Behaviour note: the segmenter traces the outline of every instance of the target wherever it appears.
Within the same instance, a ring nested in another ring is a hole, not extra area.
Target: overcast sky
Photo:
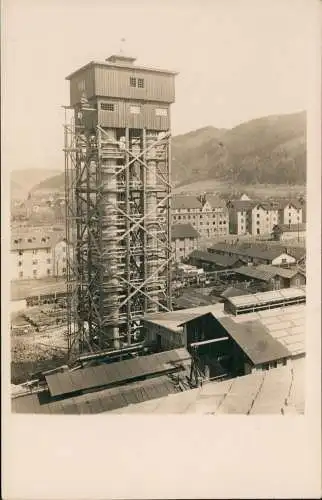
[[[176,83],[176,102],[172,108],[172,133],[176,135],[208,125],[230,128],[244,121],[265,115],[296,112],[307,108],[309,69],[309,55],[315,42],[312,36],[312,10],[315,3],[308,0],[223,0],[175,1],[49,0],[4,0],[5,12],[5,23],[3,55],[3,102],[4,124],[3,145],[6,168],[11,169],[34,167],[63,169],[63,112],[60,105],[68,104],[70,86],[64,77],[91,60],[103,60],[111,54],[119,51],[121,37],[126,37],[125,52],[138,57],[136,63],[180,71]]]

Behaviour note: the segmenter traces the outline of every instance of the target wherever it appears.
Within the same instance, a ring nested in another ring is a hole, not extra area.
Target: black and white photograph
[[[222,416],[306,417],[307,405],[308,338],[320,338],[320,324],[307,332],[307,291],[310,287],[308,231],[321,215],[310,211],[309,166],[308,159],[312,63],[314,1],[211,1],[174,3],[148,2],[6,0],[4,4],[3,91],[4,132],[3,137],[3,164],[10,179],[7,196],[10,208],[9,256],[5,263],[9,286],[10,411],[12,415],[91,417],[97,416],[206,416],[214,422]]]
[[[19,1],[13,14],[11,29],[22,27],[27,35],[12,40],[16,51],[7,77],[17,81],[21,92],[12,103],[15,125],[9,132],[11,187],[11,355],[12,411],[20,413],[75,414],[110,412],[125,413],[301,414],[305,413],[306,209],[306,39],[308,27],[301,18],[275,20],[274,41],[269,26],[252,41],[255,18],[230,18],[230,11],[218,3],[218,29],[212,31],[204,18],[197,24],[188,8],[183,17],[194,32],[190,44],[183,38],[172,55],[164,44],[139,46],[146,41],[120,26],[109,32],[110,43],[100,43],[99,22],[96,37],[88,40],[78,27],[63,24],[59,45],[45,46],[58,34],[50,28],[43,45],[35,47],[37,32],[31,35]],[[131,20],[122,10],[133,31],[153,28],[148,18]],[[175,33],[159,20],[157,32],[144,35],[151,41],[167,29],[169,40]],[[61,53],[66,28],[75,32],[76,42],[69,38]],[[80,22],[87,23],[84,13],[79,10]],[[27,121],[32,126],[20,134]]]

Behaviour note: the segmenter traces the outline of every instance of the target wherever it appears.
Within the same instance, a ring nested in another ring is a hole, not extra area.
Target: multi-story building
[[[279,203],[279,215],[278,224],[284,224],[291,225],[298,224],[303,222],[303,208],[301,203],[297,200],[290,200],[292,201],[287,201]]]
[[[227,202],[227,207],[229,211],[230,231],[233,234],[243,235],[248,234],[256,236],[261,235],[267,235],[272,234],[274,226],[278,224],[295,224],[302,222],[302,209],[299,202],[291,202],[287,201],[283,202],[267,201],[237,200]]]
[[[174,195],[172,198],[172,224],[190,224],[197,230],[201,237],[206,238],[210,238],[217,235],[226,235],[229,231],[229,218],[228,211],[225,205],[224,201],[213,195],[206,195],[198,197],[193,195]]]
[[[12,235],[11,242],[11,280],[34,279],[43,278],[53,276],[61,276],[66,274],[66,243],[61,234],[49,233],[34,232],[30,233]]]
[[[176,224],[172,226],[171,234],[172,244],[172,249],[174,256],[175,261],[180,261],[185,258],[189,256],[193,251],[197,249],[198,243],[199,233],[193,228],[191,224]]]

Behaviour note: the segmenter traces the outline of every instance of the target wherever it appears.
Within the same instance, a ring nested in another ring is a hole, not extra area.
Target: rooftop
[[[171,201],[171,207],[173,210],[184,209],[200,209],[202,208],[202,204],[201,202],[196,196],[192,195],[182,195],[178,194],[180,195],[173,195]]]
[[[223,242],[219,242],[208,249],[214,252],[224,252],[247,257],[260,258],[266,260],[273,260],[283,254],[287,254],[295,258],[294,256],[290,254],[285,246],[267,245],[252,244],[230,245]]]
[[[174,224],[176,225],[172,225],[171,232],[171,239],[174,240],[180,238],[197,238],[200,236],[198,232],[193,227],[191,224]]]
[[[64,241],[64,237],[63,233],[53,232],[47,232],[29,231],[22,234],[20,232],[11,234],[11,251],[27,250],[40,249],[50,249],[60,241]]]
[[[239,261],[238,257],[232,257],[224,255],[219,255],[217,254],[199,250],[194,250],[189,256],[189,258],[194,258],[206,262],[215,264],[221,267],[229,267],[234,265]]]
[[[277,227],[283,232],[301,232],[306,231],[306,223],[300,223],[298,224],[279,224]]]
[[[218,319],[219,322],[231,337],[239,346],[254,365],[258,365],[272,361],[290,357],[291,354],[287,347],[271,336],[266,326],[263,325],[261,321],[257,320],[253,321],[246,321],[239,324],[235,322],[232,318],[224,317]]]
[[[11,281],[11,300],[22,300],[31,297],[41,295],[47,295],[57,293],[66,293],[67,289],[65,279],[61,278],[44,278],[42,279],[18,280]]]
[[[288,415],[304,413],[305,401],[305,359],[291,361],[291,366],[286,366],[256,373],[221,382],[209,382],[196,389],[182,392],[142,403],[129,405],[119,410],[115,410],[114,413],[137,414],[207,414],[216,415],[231,414],[254,415],[280,414]]]
[[[50,393],[52,397],[75,393],[91,389],[118,384],[120,385],[135,379],[144,378],[150,375],[165,373],[179,365],[183,362],[190,359],[189,353],[183,348],[175,350],[163,352],[122,361],[109,364],[101,364],[98,366],[60,373],[54,373],[45,377]]]
[[[216,195],[207,194],[206,197],[206,201],[209,202],[212,208],[226,208],[226,204],[225,201],[220,198]]]
[[[125,68],[136,69],[140,71],[148,72],[152,72],[165,74],[172,75],[177,75],[177,72],[164,69],[149,67],[134,65],[135,58],[129,57],[123,57],[123,60],[120,60],[120,56],[113,55],[105,61],[91,61],[70,74],[66,78],[66,80],[70,80],[79,73],[88,69],[96,67],[111,68]]]

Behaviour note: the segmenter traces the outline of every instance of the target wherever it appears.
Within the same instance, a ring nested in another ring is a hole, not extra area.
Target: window
[[[38,264],[38,260],[36,259],[35,258],[32,262],[33,265],[37,265]]]
[[[51,258],[47,259],[47,263],[50,264],[51,263],[51,259],[49,259]]]
[[[261,229],[257,228],[257,234],[260,234],[260,230]]]
[[[271,367],[273,368],[277,368],[277,361],[275,361],[271,363]]]
[[[295,284],[296,286],[300,286],[301,282],[300,284],[300,278],[296,278],[295,280]]]
[[[257,218],[261,217],[260,216],[259,212],[258,214],[257,212]]]
[[[19,268],[20,267],[22,266],[22,262],[20,260],[18,263]]]
[[[33,270],[33,276],[37,276],[37,270]]]
[[[139,106],[130,106],[130,113],[133,114],[140,114],[140,110],[141,111]]]
[[[287,259],[286,258],[282,258],[282,264],[286,264],[287,263]]]
[[[66,268],[62,268],[62,273],[65,274],[66,272]]]
[[[19,278],[23,278],[23,272],[21,272],[23,271],[19,272]]]
[[[20,255],[18,256],[22,256],[23,255],[23,251],[21,250],[19,250],[18,254]]]
[[[115,110],[115,106],[114,103],[101,103],[101,109],[103,110],[110,111],[110,112]]]
[[[144,88],[144,79],[142,78],[138,78],[138,87],[140,88]]]
[[[49,276],[51,274],[51,270],[49,269],[47,269],[47,275]]]
[[[66,247],[64,245],[63,250],[64,254],[66,251]]]
[[[50,253],[50,249],[47,248],[46,251],[47,255],[48,254]]]
[[[35,255],[37,254],[37,250],[33,250],[32,254],[33,252],[33,255]]]
[[[167,116],[167,109],[163,108],[156,108],[155,112],[156,116]]]
[[[136,87],[136,85],[137,81],[135,77],[130,77],[130,86],[132,87]]]
[[[260,221],[257,221],[257,225],[261,224],[260,223]]]

